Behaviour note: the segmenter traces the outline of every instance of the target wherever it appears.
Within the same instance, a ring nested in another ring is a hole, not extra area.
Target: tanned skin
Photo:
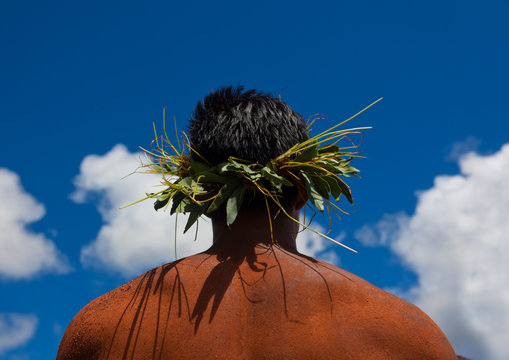
[[[230,230],[219,221],[213,221],[214,244],[210,250],[154,269],[126,284],[94,300],[78,313],[65,332],[58,351],[57,360],[98,359],[370,359],[425,359],[456,360],[456,356],[446,337],[432,320],[416,307],[374,286],[354,275],[329,264],[297,253],[295,240],[299,226],[280,212],[273,221],[273,233],[277,243],[273,244],[270,237],[267,213],[263,210],[243,210]],[[303,201],[298,201],[292,215],[297,216]]]

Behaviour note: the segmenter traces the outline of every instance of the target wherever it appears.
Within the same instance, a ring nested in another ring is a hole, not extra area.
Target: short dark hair
[[[192,113],[188,130],[190,137],[191,146],[214,166],[225,161],[231,156],[265,165],[268,161],[280,155],[293,146],[309,138],[308,130],[301,116],[279,99],[256,90],[250,90],[244,91],[243,87],[230,87],[221,88],[205,97],[202,101],[198,103]],[[196,158],[196,154],[191,155]]]
[[[279,99],[257,90],[244,90],[242,86],[234,87],[230,86],[221,88],[211,93],[198,103],[192,113],[188,130],[191,146],[212,165],[216,165],[226,161],[231,156],[264,165],[270,160],[280,155],[293,146],[310,138],[309,132],[302,117]],[[297,200],[298,193],[297,186],[285,187],[280,203],[286,208]],[[247,193],[242,207],[248,206],[252,208],[265,207],[265,200],[254,192],[250,197]],[[224,205],[216,213],[213,218],[224,217]],[[199,161],[199,155],[191,153],[192,157]]]

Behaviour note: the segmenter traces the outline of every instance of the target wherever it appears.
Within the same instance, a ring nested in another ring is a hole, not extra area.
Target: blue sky
[[[277,2],[153,2],[140,6],[138,2],[53,2],[18,1],[0,3],[0,195],[0,359],[53,359],[63,332],[74,315],[92,299],[134,277],[137,273],[172,259],[172,223],[167,214],[152,214],[149,206],[118,211],[116,206],[138,199],[154,179],[121,178],[135,169],[137,146],[148,146],[152,138],[152,119],[161,120],[163,106],[183,129],[194,105],[214,88],[236,83],[278,95],[306,118],[318,112],[327,116],[312,129],[318,132],[353,114],[381,96],[385,99],[350,124],[356,126],[374,126],[364,134],[361,152],[369,158],[356,162],[363,179],[350,182],[355,199],[354,214],[334,223],[333,235],[360,251],[357,255],[305,235],[300,242],[303,248],[421,306],[443,328],[458,353],[480,359],[507,359],[503,346],[509,341],[509,270],[503,255],[508,253],[506,220],[509,198],[505,185],[509,167],[507,89],[509,81],[509,30],[506,19],[509,8],[506,2],[438,1]],[[196,249],[181,242],[182,254]],[[327,226],[326,218],[317,218],[316,226]],[[200,235],[205,245],[208,231]]]

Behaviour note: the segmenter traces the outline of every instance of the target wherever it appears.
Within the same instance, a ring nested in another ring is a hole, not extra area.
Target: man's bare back
[[[377,288],[354,275],[326,263],[273,246],[257,245],[249,250],[226,255],[213,250],[156,268],[93,301],[78,314],[67,329],[59,349],[57,359],[195,359],[208,358],[231,359],[456,359],[454,352],[440,329],[418,308]]]
[[[375,287],[348,272],[298,253],[296,245],[300,210],[311,195],[316,207],[318,191],[311,182],[325,180],[325,198],[339,199],[341,194],[352,200],[348,186],[333,179],[358,171],[352,167],[337,168],[345,160],[337,147],[330,147],[314,164],[306,163],[314,171],[306,175],[302,163],[292,171],[282,167],[298,160],[287,158],[281,163],[279,175],[274,172],[274,160],[298,144],[302,146],[300,155],[317,157],[320,151],[309,148],[309,131],[302,117],[279,99],[257,91],[228,87],[211,93],[196,105],[189,125],[190,153],[201,155],[193,161],[205,160],[213,167],[235,158],[259,168],[259,164],[272,164],[258,177],[251,177],[254,170],[247,165],[240,166],[246,173],[235,171],[227,177],[231,180],[220,187],[188,163],[172,163],[178,170],[174,175],[180,177],[196,170],[193,179],[207,193],[191,197],[187,189],[179,195],[200,203],[212,219],[213,245],[207,252],[159,267],[91,302],[73,320],[64,335],[57,355],[58,359],[254,359],[456,359],[454,352],[443,333],[427,316],[414,306]],[[332,131],[329,140],[343,133]],[[156,173],[164,168],[157,160]],[[285,183],[285,191],[276,192]]]

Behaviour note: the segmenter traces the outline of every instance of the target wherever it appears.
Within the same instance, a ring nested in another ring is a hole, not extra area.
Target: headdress
[[[312,206],[322,213],[327,210],[330,219],[331,211],[337,214],[337,210],[343,212],[335,203],[343,196],[353,205],[353,200],[350,188],[342,178],[358,175],[359,171],[350,164],[353,159],[360,156],[354,151],[358,146],[352,143],[345,147],[339,145],[350,135],[371,127],[340,129],[338,128],[382,99],[378,99],[355,115],[312,137],[292,147],[282,154],[264,164],[231,157],[225,162],[213,166],[206,160],[206,154],[199,154],[192,146],[187,135],[183,132],[180,142],[175,122],[176,145],[170,141],[166,131],[165,111],[163,109],[163,136],[158,136],[154,123],[155,148],[149,150],[141,148],[149,160],[141,166],[144,173],[161,174],[163,189],[157,192],[146,193],[146,197],[126,206],[130,206],[143,200],[154,199],[154,210],[170,207],[170,214],[184,213],[189,215],[184,232],[188,231],[203,213],[210,214],[225,205],[226,221],[228,227],[234,223],[248,191],[258,192],[264,199],[269,219],[271,238],[272,234],[272,223],[269,203],[275,204],[281,212],[302,226],[350,250],[355,251],[343,244],[313,229],[291,216],[281,204],[280,199],[285,188],[301,184]]]

